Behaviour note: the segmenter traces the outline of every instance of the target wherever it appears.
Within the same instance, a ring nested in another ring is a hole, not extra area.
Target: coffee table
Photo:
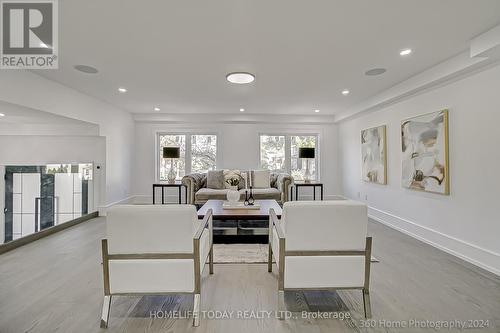
[[[212,209],[214,224],[214,234],[233,235],[268,235],[269,210],[273,208],[279,219],[281,217],[282,209],[276,200],[256,200],[260,205],[260,209],[223,209],[223,200],[208,200],[198,211],[198,218],[203,218],[209,209]],[[238,223],[241,221],[244,221],[248,223]]]

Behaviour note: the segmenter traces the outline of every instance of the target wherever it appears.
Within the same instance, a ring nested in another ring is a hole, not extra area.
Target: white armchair
[[[101,327],[106,329],[108,322],[112,295],[151,295],[175,293],[194,293],[193,326],[199,326],[201,282],[201,274],[209,256],[209,271],[213,275],[213,253],[212,240],[213,236],[212,219],[212,210],[208,211],[203,220],[198,219],[195,207],[190,205],[120,205],[111,208],[107,214],[107,239],[102,239],[102,251],[104,286],[104,299],[102,313]]]
[[[269,248],[268,271],[272,273],[272,259],[274,255],[279,270],[278,285],[278,305],[280,313],[285,310],[284,295],[284,290],[315,290],[358,289],[362,291],[365,317],[370,319],[371,311],[369,293],[371,250],[372,238],[367,236],[367,208],[364,204],[349,200],[337,200],[333,201],[305,201],[285,202],[280,221],[273,210],[270,211],[269,236]]]

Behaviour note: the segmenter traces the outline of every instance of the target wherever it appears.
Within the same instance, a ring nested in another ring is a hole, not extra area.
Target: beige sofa
[[[182,178],[182,182],[186,187],[188,204],[203,205],[208,199],[214,199],[225,200],[227,195],[228,189],[211,189],[207,188],[207,173],[194,173],[185,176]],[[252,190],[254,198],[257,200],[262,199],[274,199],[281,204],[289,200],[289,189],[294,179],[288,174],[284,173],[274,173],[272,172],[270,176],[270,188],[261,188]],[[245,188],[239,189],[240,195],[240,200],[244,200],[245,194]]]

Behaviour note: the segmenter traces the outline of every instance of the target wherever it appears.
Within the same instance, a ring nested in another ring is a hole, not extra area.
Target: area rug
[[[268,244],[214,244],[214,263],[218,264],[239,263],[267,263],[268,257]],[[372,256],[371,262],[379,262],[379,260]]]
[[[214,244],[214,263],[220,264],[223,263],[267,263],[268,255],[268,244]]]

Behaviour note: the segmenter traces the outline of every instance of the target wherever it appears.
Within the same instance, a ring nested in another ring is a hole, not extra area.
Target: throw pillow
[[[253,188],[270,188],[270,171],[268,170],[256,170],[252,172],[252,184]]]
[[[225,188],[224,183],[224,177],[223,170],[217,170],[213,171],[208,171],[207,174],[207,188],[214,189],[223,189]]]
[[[238,186],[238,189],[244,188],[244,181],[241,175],[241,174],[240,170],[224,170],[224,184],[226,189],[229,189],[231,186],[227,181],[232,178],[237,178],[239,182],[237,186]]]

